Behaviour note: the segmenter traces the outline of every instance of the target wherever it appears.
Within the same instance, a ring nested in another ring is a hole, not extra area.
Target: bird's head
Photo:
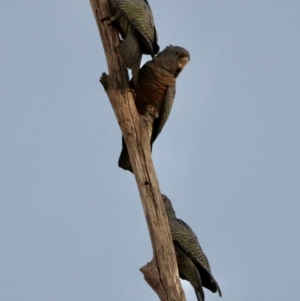
[[[176,215],[171,202],[169,198],[166,195],[162,194],[162,197],[165,209],[168,217],[171,218],[176,218]]]
[[[188,51],[182,47],[169,45],[171,46],[168,46],[156,56],[156,59],[163,68],[174,75],[176,78],[190,60],[190,55]]]

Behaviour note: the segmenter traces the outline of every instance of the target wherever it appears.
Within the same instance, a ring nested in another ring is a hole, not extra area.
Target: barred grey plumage
[[[176,255],[180,277],[189,281],[194,288],[198,301],[204,301],[204,294],[202,286],[214,292],[218,291],[219,295],[222,296],[220,288],[217,282],[212,275],[210,266],[207,258],[203,251],[195,234],[191,228],[183,221],[177,218],[171,202],[166,195],[162,195],[162,196],[168,219]]]
[[[110,0],[114,15],[110,18],[110,22],[116,22],[117,27],[123,39],[122,45],[120,47],[120,54],[125,63],[128,68],[132,69],[133,83],[136,84],[138,77],[142,54],[149,54],[153,57],[159,51],[159,47],[157,43],[157,35],[152,13],[151,9],[147,0]]]

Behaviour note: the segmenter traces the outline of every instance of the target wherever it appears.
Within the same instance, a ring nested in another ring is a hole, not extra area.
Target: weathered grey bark
[[[90,0],[91,4],[101,37],[107,61],[109,75],[103,74],[101,78],[102,83],[110,100],[118,122],[128,147],[129,154],[139,191],[143,206],[151,239],[153,251],[153,260],[145,266],[140,268],[146,280],[158,295],[161,301],[185,301],[185,298],[178,275],[177,264],[167,218],[164,207],[154,167],[152,161],[149,141],[150,137],[152,118],[151,113],[147,116],[140,116],[136,109],[132,93],[130,89],[127,70],[118,53],[119,38],[117,32],[113,26],[108,26],[105,22],[99,21],[110,14],[108,0]]]

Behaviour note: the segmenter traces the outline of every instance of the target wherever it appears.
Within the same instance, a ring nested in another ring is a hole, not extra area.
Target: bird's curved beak
[[[189,62],[190,58],[187,56],[180,58],[179,61],[179,68],[182,69],[183,69],[188,62]]]

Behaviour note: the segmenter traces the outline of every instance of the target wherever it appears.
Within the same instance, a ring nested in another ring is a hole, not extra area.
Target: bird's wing
[[[177,219],[177,223],[170,223],[171,232],[174,244],[181,248],[194,263],[200,270],[200,274],[202,275],[202,282],[203,286],[209,289],[213,292],[218,291],[221,297],[221,291],[217,282],[214,278],[211,272],[210,266],[208,260],[201,247],[198,241],[197,237],[193,231],[183,220]]]
[[[151,9],[147,1],[143,0],[116,0],[117,3],[120,9],[125,15],[129,21],[132,26],[136,31],[144,42],[145,46],[150,54],[154,54],[153,44],[157,42],[156,32],[152,13]]]
[[[151,144],[155,141],[158,136],[163,128],[169,116],[176,93],[176,85],[174,80],[174,84],[168,87],[166,93],[165,98],[159,113],[159,117],[155,120],[153,126],[153,130],[151,140]]]
[[[175,244],[175,251],[177,259],[178,267],[180,278],[189,281],[193,287],[195,291],[198,301],[204,301],[204,293],[202,287],[202,282],[200,274],[197,268],[190,258],[188,257],[184,251],[177,246]]]

